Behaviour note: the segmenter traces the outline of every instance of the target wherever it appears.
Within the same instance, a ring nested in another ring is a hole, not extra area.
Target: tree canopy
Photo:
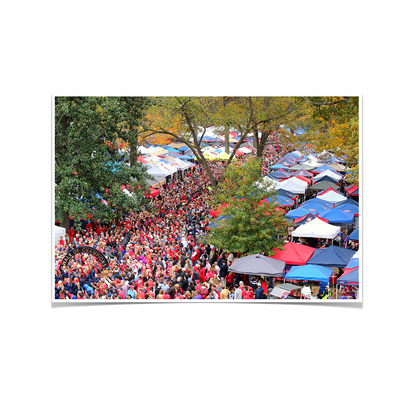
[[[206,237],[207,242],[225,250],[249,255],[259,253],[272,254],[273,247],[281,249],[284,243],[284,238],[287,234],[288,224],[282,211],[274,199],[276,191],[272,190],[269,184],[264,184],[259,174],[261,160],[255,157],[248,158],[247,164],[235,163],[228,166],[225,172],[225,179],[215,197],[214,205],[230,204],[221,208],[220,219],[215,220],[217,226],[210,229]],[[270,202],[262,201],[266,198],[270,198]]]
[[[119,150],[120,139],[135,143],[136,128],[140,123],[146,103],[145,98],[105,97],[55,97],[55,210],[62,222],[62,226],[69,227],[69,218],[73,218],[78,224],[80,218],[84,219],[91,215],[93,219],[101,218],[105,222],[116,220],[129,211],[138,209],[147,202],[145,195],[149,192],[145,180],[147,176],[145,168],[139,163],[129,167],[127,158]],[[125,194],[121,189],[122,185],[128,186],[131,195]]]

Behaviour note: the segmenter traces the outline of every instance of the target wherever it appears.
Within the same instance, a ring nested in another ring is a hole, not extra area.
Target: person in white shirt
[[[182,237],[181,242],[184,248],[185,246],[185,249],[188,245],[188,244],[185,237]]]
[[[235,286],[234,299],[242,299],[242,290],[240,289],[239,288],[237,284]]]
[[[311,296],[311,288],[309,286],[308,281],[305,286],[301,289],[301,293],[302,297],[306,298],[310,298]]]

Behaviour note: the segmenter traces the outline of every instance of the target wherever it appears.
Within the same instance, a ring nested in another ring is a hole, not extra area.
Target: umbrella
[[[282,277],[285,266],[285,262],[269,257],[259,254],[255,254],[247,256],[235,260],[229,268],[228,270],[238,274],[253,275],[261,276],[278,277]]]

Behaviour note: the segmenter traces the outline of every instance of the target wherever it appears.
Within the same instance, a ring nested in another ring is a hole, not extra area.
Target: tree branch
[[[349,97],[342,97],[344,98],[333,102],[329,102],[326,100],[323,102],[315,102],[311,100],[306,97],[301,97],[310,103],[317,106],[328,106],[337,104],[343,102],[347,102],[349,101]]]

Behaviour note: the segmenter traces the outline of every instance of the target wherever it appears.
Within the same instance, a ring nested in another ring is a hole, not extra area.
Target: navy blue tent
[[[333,178],[326,175],[326,176],[323,177],[319,179],[315,178],[314,179],[315,184],[323,182],[327,182],[335,184],[339,183],[338,182],[338,180],[333,179]]]
[[[345,268],[348,264],[356,251],[332,245],[326,248],[320,249],[316,249],[311,257],[307,263],[321,265],[332,268]]]
[[[337,208],[334,208],[327,210],[319,214],[320,217],[326,219],[332,224],[336,223],[337,224],[349,224],[353,223],[354,219],[354,214],[352,213],[344,212],[341,210]]]
[[[346,201],[338,205],[334,205],[336,206],[333,208],[340,210],[345,213],[350,213],[355,215],[356,216],[360,215],[359,214],[359,209],[358,204],[356,205],[350,203],[346,203],[348,202]]]
[[[297,209],[289,211],[286,215],[287,217],[292,218],[297,218],[302,217],[308,214],[309,213],[316,215],[316,214],[324,212],[327,208],[321,205],[314,203],[308,205],[302,206]]]
[[[359,228],[358,228],[352,232],[349,236],[348,239],[351,240],[355,241],[359,241]]]
[[[290,207],[294,205],[295,201],[289,197],[277,195],[278,196],[274,196],[271,198],[266,199],[267,202],[269,202],[273,199],[281,206],[286,207]]]
[[[305,224],[316,218],[318,218],[317,216],[311,213],[309,213],[304,216],[297,218],[292,221],[295,226],[297,227]],[[326,222],[328,221],[323,221]]]
[[[183,146],[178,149],[180,152],[184,151],[182,152],[189,150],[189,147],[185,146]]]
[[[354,270],[344,274],[337,279],[337,284],[341,285],[345,285],[358,286],[359,284],[359,268],[357,268]]]
[[[278,191],[278,195],[291,198],[291,199],[295,199],[298,195],[294,193],[287,191],[283,189],[279,189]]]
[[[348,200],[344,200],[340,202],[335,203],[335,207],[341,206],[344,205],[353,205],[357,207],[359,207],[359,203],[356,201],[352,199],[346,199]]]
[[[290,178],[291,174],[288,173],[283,171],[277,170],[273,172],[268,175],[273,179],[286,179]]]

